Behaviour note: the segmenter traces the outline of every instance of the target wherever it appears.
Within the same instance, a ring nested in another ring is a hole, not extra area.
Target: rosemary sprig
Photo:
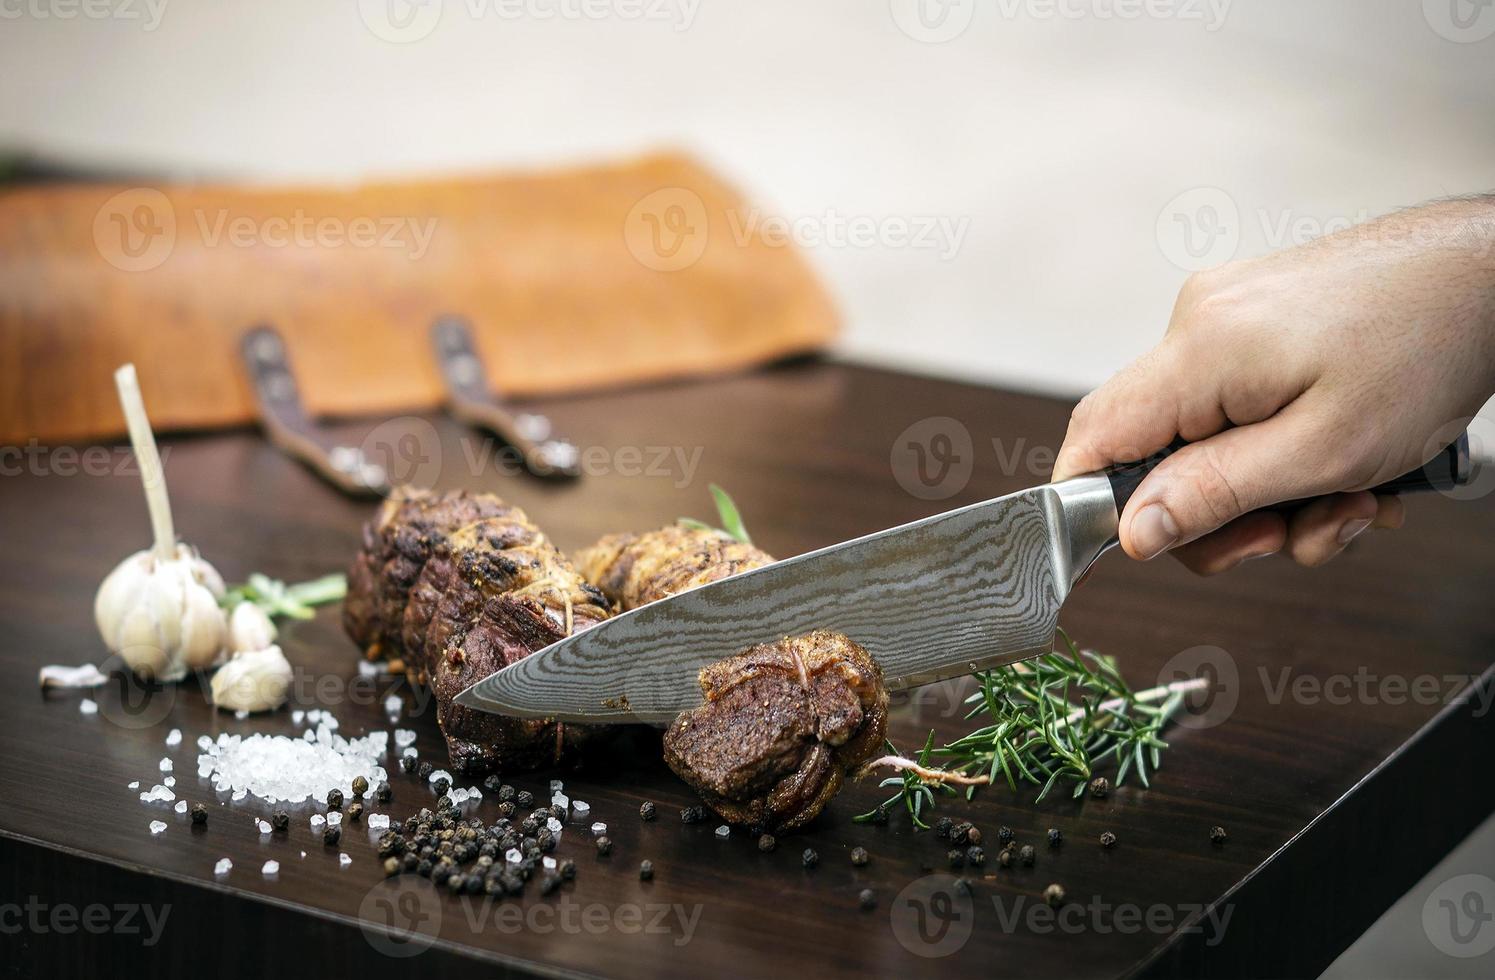
[[[1020,781],[1042,787],[1034,803],[1040,802],[1061,782],[1073,781],[1073,796],[1078,797],[1099,770],[1115,765],[1117,786],[1133,773],[1147,787],[1149,770],[1157,770],[1166,744],[1159,735],[1186,695],[1207,685],[1207,678],[1194,678],[1134,693],[1123,680],[1113,658],[1081,649],[1060,629],[1065,648],[1024,662],[975,674],[979,689],[967,698],[966,720],[982,718],[984,725],[936,749],[933,729],[917,759],[907,759],[894,751],[867,764],[862,771],[890,767],[899,773],[879,785],[899,785],[899,791],[882,805],[883,810],[902,802],[922,828],[918,813],[934,804],[933,789],[951,790],[951,784],[966,786],[968,799],[979,786],[1003,780],[1015,791]],[[939,757],[944,764],[936,769],[929,765],[930,757]],[[853,819],[872,820],[876,810]]]
[[[742,543],[752,544],[751,540],[736,504],[728,493],[722,487],[710,483],[709,488],[714,500],[721,524],[719,528],[713,528],[709,525],[696,519],[683,517],[678,519],[678,523],[684,526],[701,530],[720,530]]]
[[[281,616],[304,620],[314,618],[314,606],[340,600],[346,595],[346,577],[341,573],[330,574],[314,580],[288,585],[284,581],[272,579],[260,573],[251,573],[247,582],[228,589],[220,601],[221,607],[231,610],[241,602],[250,601],[272,617]]]

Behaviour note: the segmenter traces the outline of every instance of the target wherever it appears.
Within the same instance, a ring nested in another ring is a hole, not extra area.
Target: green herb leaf
[[[715,501],[723,530],[737,540],[745,544],[753,544],[738,509],[730,495],[719,485],[711,484],[709,488]]]

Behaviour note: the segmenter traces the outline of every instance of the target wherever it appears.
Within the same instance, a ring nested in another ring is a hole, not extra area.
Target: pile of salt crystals
[[[388,749],[388,732],[377,730],[362,738],[347,739],[335,734],[324,718],[314,731],[308,728],[300,738],[254,734],[247,737],[222,733],[214,740],[205,735],[198,739],[198,776],[212,778],[216,791],[238,793],[245,791],[271,803],[322,800],[335,788],[349,795],[352,781],[362,775],[370,785],[363,798],[370,799],[387,774],[379,762]]]

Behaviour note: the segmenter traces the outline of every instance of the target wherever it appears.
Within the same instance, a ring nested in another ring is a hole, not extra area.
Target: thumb
[[[1285,501],[1312,496],[1338,489],[1322,448],[1325,444],[1318,426],[1297,404],[1263,421],[1225,431],[1182,448],[1159,464],[1141,483],[1125,507],[1120,522],[1120,541],[1127,554],[1142,561],[1208,534],[1244,514]]]

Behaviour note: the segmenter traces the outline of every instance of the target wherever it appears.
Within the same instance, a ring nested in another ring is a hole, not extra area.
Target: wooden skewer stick
[[[133,449],[141,474],[154,537],[154,550],[159,559],[164,561],[174,559],[176,553],[174,527],[162,464],[143,402],[134,365],[127,362],[115,372],[115,381]]]

